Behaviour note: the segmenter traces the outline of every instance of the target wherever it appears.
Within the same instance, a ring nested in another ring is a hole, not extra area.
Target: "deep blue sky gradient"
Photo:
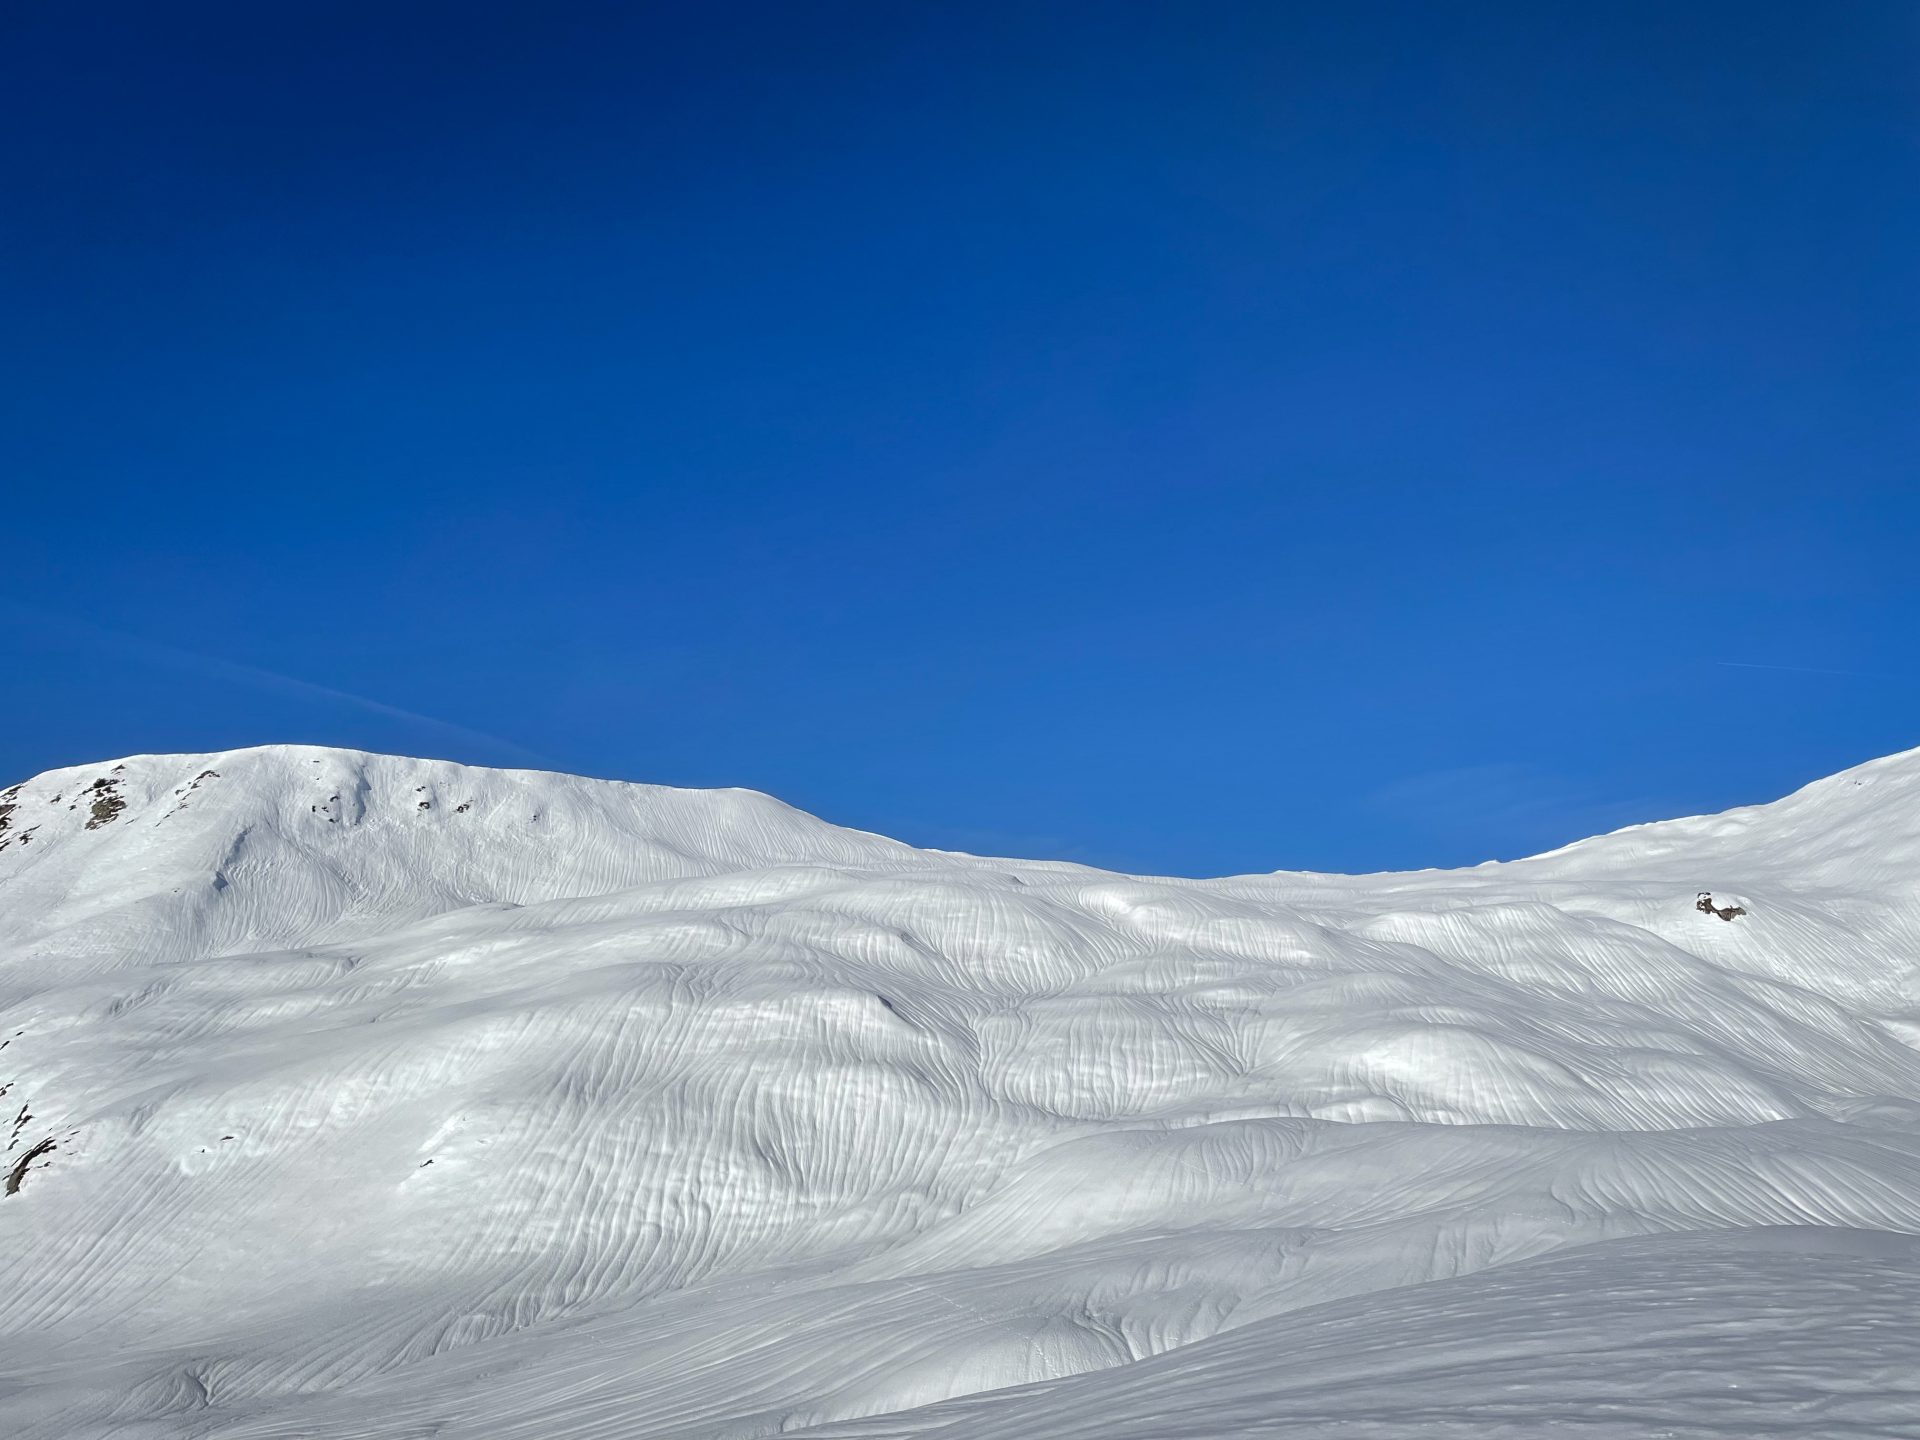
[[[1907,3],[986,5],[168,4],[14,7],[0,37],[0,515],[0,773],[124,754],[297,739],[690,785],[752,785],[839,821],[926,843],[1180,873],[1472,863],[1634,821],[1748,802],[1920,739],[1920,18]]]

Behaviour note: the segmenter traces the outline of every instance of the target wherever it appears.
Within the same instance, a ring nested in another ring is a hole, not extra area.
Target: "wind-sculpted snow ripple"
[[[1862,832],[1920,864],[1920,757],[1897,757],[1764,810],[1634,830],[1519,864],[1404,876],[1164,880],[924,851],[830,826],[745,791],[704,794],[288,747],[56,771],[16,788],[0,870],[0,1082],[22,1106],[12,1157],[46,1140],[0,1205],[10,1242],[0,1279],[9,1429],[23,1435],[636,1437],[868,1433],[1024,1415],[1074,1375],[1130,1367],[1352,1298],[1576,1256],[1599,1243],[1760,1225],[1920,1233],[1920,1056],[1909,1045],[1920,904],[1899,868],[1865,857]],[[1749,913],[1729,924],[1692,907],[1710,882]],[[82,799],[108,780],[128,803],[97,826]],[[1823,860],[1813,824],[1846,826],[1845,864]],[[1022,1385],[1004,1410],[965,1397]]]

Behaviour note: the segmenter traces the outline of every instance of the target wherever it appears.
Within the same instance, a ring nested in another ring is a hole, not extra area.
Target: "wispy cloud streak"
[[[75,617],[0,597],[0,616],[25,629],[61,635],[77,642],[115,651],[153,664],[293,698],[323,701],[396,720],[446,739],[481,744],[534,765],[551,768],[552,760],[505,738],[334,687],[117,630]]]

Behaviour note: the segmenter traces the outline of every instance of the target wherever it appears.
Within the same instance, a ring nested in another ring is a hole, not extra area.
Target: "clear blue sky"
[[[954,5],[198,4],[13,7],[0,44],[0,514],[0,768],[9,778],[105,755],[299,740],[773,793],[832,819],[927,843],[1180,873],[1451,864],[1522,853],[1626,822],[1768,798],[1822,773],[1920,742],[1920,14],[1908,3]]]

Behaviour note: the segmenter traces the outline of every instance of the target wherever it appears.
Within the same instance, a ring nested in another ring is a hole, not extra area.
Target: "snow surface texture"
[[[804,1435],[816,1440],[1243,1437],[1920,1436],[1920,751],[1865,765],[1764,807],[1634,828],[1513,864],[1369,877],[1291,874],[1193,882],[927,851],[831,826],[750,791],[692,792],[327,750],[280,747],[57,770],[0,793],[0,1069],[11,1130],[0,1216],[0,1432],[14,1437],[472,1437],[565,1440]],[[1749,913],[1729,922],[1694,907],[1700,890]]]

